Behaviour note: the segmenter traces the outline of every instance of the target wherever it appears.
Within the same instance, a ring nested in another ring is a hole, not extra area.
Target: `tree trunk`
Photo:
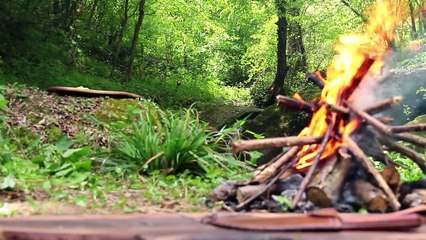
[[[363,22],[367,22],[368,19],[366,15],[365,15],[361,12],[359,11],[355,8],[346,0],[341,0],[342,3],[347,7],[356,15],[361,18]]]
[[[99,2],[99,0],[94,0],[93,4],[90,11],[89,18],[87,24],[87,28],[89,29],[91,28],[94,15],[95,12],[98,4]]]
[[[292,73],[301,72],[307,72],[307,58],[305,49],[303,41],[303,32],[302,28],[298,22],[294,22],[289,24],[288,41],[288,54],[292,59],[295,58],[295,62],[291,62],[291,65],[295,67],[292,68]]]
[[[414,7],[411,1],[408,1],[410,13],[411,25],[411,32],[412,38],[416,38],[417,37],[417,33],[415,20],[414,11]]]
[[[122,42],[124,34],[128,22],[129,14],[128,16],[129,8],[129,0],[125,0],[124,5],[123,13],[123,17],[121,23],[120,29],[118,34],[117,41],[114,47],[113,56],[113,63],[111,71],[109,77],[112,78],[119,63],[119,61],[118,56],[121,49]]]
[[[140,0],[139,5],[139,13],[137,22],[135,25],[134,33],[131,45],[130,57],[129,60],[126,75],[126,81],[128,81],[132,73],[134,60],[136,53],[136,48],[138,41],[141,28],[145,14],[145,0]]]
[[[275,95],[282,93],[283,88],[286,75],[289,69],[287,65],[287,56],[286,52],[287,46],[287,30],[288,24],[286,16],[286,12],[285,3],[279,0],[276,0],[275,3],[277,9],[278,19],[277,23],[276,23],[278,27],[277,32],[277,68],[274,82],[270,88],[271,92]]]
[[[421,24],[423,27],[423,33],[426,33],[426,1],[424,0],[422,0],[420,5],[419,7],[420,15],[419,19],[420,17]]]

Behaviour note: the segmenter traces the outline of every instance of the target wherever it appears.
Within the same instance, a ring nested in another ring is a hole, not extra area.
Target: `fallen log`
[[[52,92],[56,93],[60,95],[69,95],[73,96],[90,97],[108,97],[121,99],[124,98],[141,98],[142,96],[132,93],[121,91],[96,90],[82,87],[72,87],[58,86],[48,87],[48,92]]]

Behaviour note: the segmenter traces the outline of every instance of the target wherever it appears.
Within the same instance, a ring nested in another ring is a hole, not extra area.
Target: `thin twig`
[[[345,142],[349,150],[355,155],[356,159],[360,159],[362,163],[367,170],[374,178],[378,184],[379,186],[386,194],[388,196],[390,205],[394,211],[401,209],[400,208],[400,204],[397,199],[395,195],[386,182],[383,178],[383,176],[379,173],[363,151],[350,137],[346,137]]]
[[[281,166],[281,168],[279,172],[267,183],[269,184],[266,184],[264,188],[263,188],[258,192],[252,196],[236,206],[235,209],[237,211],[241,210],[243,208],[248,204],[257,198],[270,188],[281,176],[281,175],[293,165],[297,159],[298,158],[294,158],[291,162],[284,166]]]
[[[261,182],[266,180],[272,176],[274,176],[279,168],[280,168],[297,154],[297,152],[302,148],[299,146],[294,146],[283,155],[274,162],[272,163],[268,166],[257,173],[255,173],[255,175],[250,182]]]
[[[381,112],[389,108],[397,105],[400,104],[403,98],[400,96],[397,96],[382,100],[373,104],[374,105],[368,106],[368,107],[363,110],[371,115]]]
[[[426,146],[426,138],[416,135],[408,133],[398,133],[400,134],[395,134],[393,135],[395,139],[411,143],[423,148],[425,148]]]
[[[333,111],[344,115],[348,115],[350,113],[348,109],[334,104],[327,104],[326,106],[327,110]]]
[[[293,200],[292,204],[293,208],[296,207],[302,195],[305,191],[307,186],[311,180],[316,169],[319,163],[320,158],[331,136],[331,134],[333,126],[330,124],[328,127],[326,134],[325,134],[317,154],[314,159],[312,164],[309,169],[300,186],[298,191]]]
[[[377,119],[370,115],[366,112],[350,104],[346,101],[345,102],[350,110],[351,110],[357,115],[363,119],[370,125],[376,129],[380,132],[387,135],[390,135],[392,132],[390,127],[384,124]]]
[[[401,154],[406,156],[411,159],[419,166],[422,171],[426,174],[426,161],[425,157],[421,154],[411,149],[391,140],[383,136],[379,136],[379,141],[386,145],[389,149],[389,150],[401,153]]]
[[[393,133],[411,132],[419,132],[426,131],[426,123],[422,123],[424,124],[412,124],[408,125],[396,126],[392,127],[391,129]]]
[[[147,166],[153,161],[158,158],[164,155],[164,152],[160,152],[156,154],[147,160],[140,169],[142,169]]]
[[[285,96],[279,95],[276,98],[277,101],[280,106],[288,108],[291,108],[307,112],[313,112],[317,109],[315,105],[311,103],[303,101],[293,98]]]

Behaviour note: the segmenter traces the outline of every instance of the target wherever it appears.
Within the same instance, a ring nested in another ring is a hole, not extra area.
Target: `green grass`
[[[40,214],[48,208],[46,202],[70,203],[89,212],[137,212],[158,211],[162,209],[173,208],[177,211],[208,211],[204,204],[212,189],[227,179],[243,180],[249,178],[253,171],[249,163],[238,161],[230,152],[230,143],[242,135],[241,130],[242,122],[238,122],[233,126],[214,131],[209,128],[207,124],[199,120],[197,112],[191,108],[183,110],[162,110],[155,103],[144,100],[106,100],[95,117],[96,122],[91,126],[105,132],[105,136],[108,140],[106,146],[101,146],[91,137],[82,132],[72,140],[59,135],[55,141],[42,142],[37,135],[28,134],[24,127],[16,128],[7,127],[6,108],[7,100],[0,95],[0,188],[3,194],[16,194],[32,207],[34,214]],[[390,153],[391,158],[405,166],[398,169],[404,182],[420,179],[425,177],[419,168],[410,159],[395,153]],[[24,211],[11,211],[4,215],[24,214]],[[73,114],[70,104],[66,114]],[[254,163],[257,155],[252,152]],[[16,89],[18,93],[23,91]]]
[[[252,171],[246,164],[236,160],[229,152],[229,143],[238,133],[240,125],[215,132],[209,130],[207,124],[199,120],[197,112],[192,109],[173,111],[164,111],[150,101],[139,101],[137,105],[126,105],[127,111],[119,116],[101,114],[103,120],[98,120],[99,127],[108,129],[109,146],[100,147],[94,142],[82,143],[83,134],[74,139],[69,139],[61,136],[54,142],[41,142],[38,136],[29,135],[16,141],[13,137],[25,135],[23,128],[8,128],[6,124],[5,110],[3,107],[8,101],[0,96],[1,117],[0,122],[0,189],[7,192],[15,192],[20,196],[32,207],[35,213],[42,213],[46,201],[65,203],[72,203],[89,211],[143,212],[142,206],[160,208],[164,202],[173,201],[180,202],[177,208],[187,211],[205,211],[204,201],[212,189],[225,179],[236,178],[247,178]],[[146,161],[159,153],[164,153],[149,163]],[[5,215],[24,213],[17,211]],[[108,106],[116,106],[113,100]]]

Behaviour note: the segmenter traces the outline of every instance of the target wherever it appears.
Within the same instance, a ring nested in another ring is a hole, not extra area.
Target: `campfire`
[[[280,198],[290,200],[289,207],[296,211],[302,211],[325,207],[335,207],[338,211],[351,212],[364,208],[370,212],[388,212],[426,202],[426,181],[422,180],[412,183],[401,183],[400,176],[396,169],[397,164],[387,155],[387,151],[394,151],[411,158],[426,174],[426,161],[424,155],[400,143],[402,140],[425,151],[426,139],[410,132],[426,131],[426,124],[391,126],[392,118],[379,115],[384,111],[402,102],[402,97],[397,96],[372,103],[369,98],[374,94],[371,90],[382,78],[385,58],[390,55],[392,46],[397,40],[395,29],[402,19],[400,5],[393,3],[381,1],[371,9],[371,17],[362,32],[341,37],[335,49],[338,54],[327,70],[327,77],[323,77],[319,72],[307,75],[309,79],[322,89],[320,97],[309,102],[297,94],[292,97],[278,96],[277,101],[280,106],[312,113],[311,123],[296,136],[240,141],[233,142],[233,152],[278,148],[287,148],[287,150],[256,170],[252,178],[244,182],[228,181],[217,187],[212,193],[211,201],[225,201],[225,208],[235,211],[248,210],[260,208],[272,210],[281,208]],[[376,169],[371,159],[384,163],[386,167],[381,172]]]

